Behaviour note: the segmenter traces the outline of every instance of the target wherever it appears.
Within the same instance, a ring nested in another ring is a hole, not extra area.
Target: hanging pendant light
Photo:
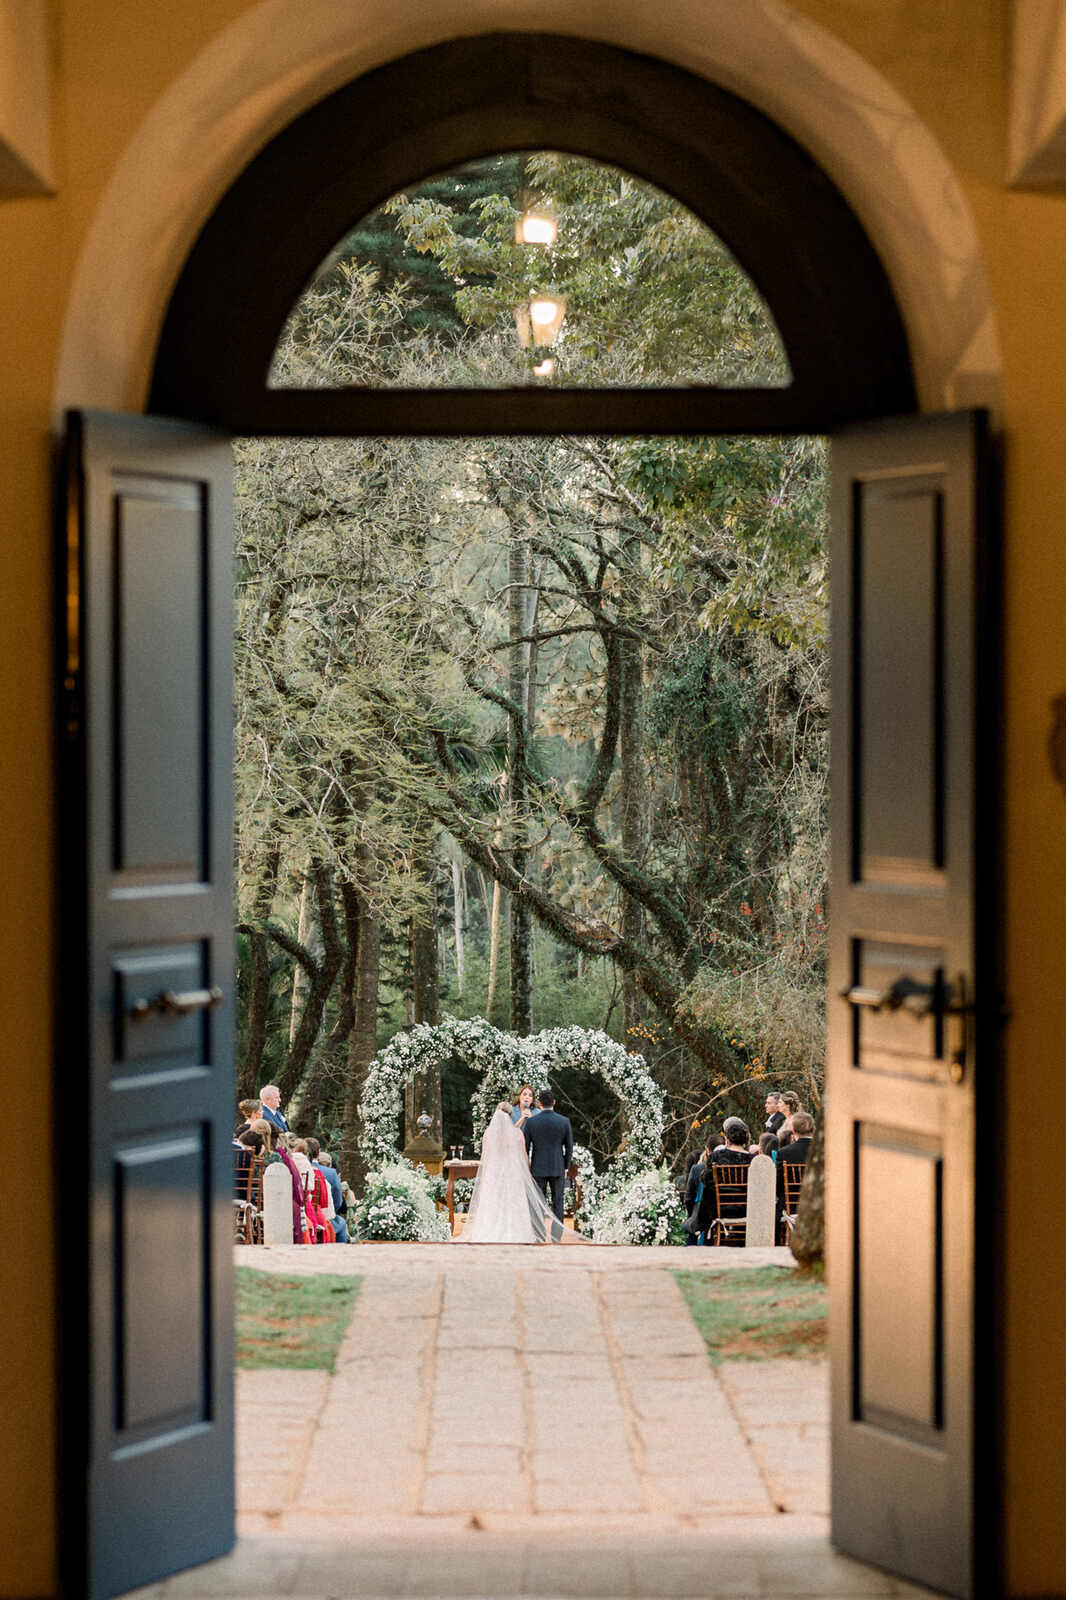
[[[556,242],[558,231],[558,223],[551,208],[548,204],[525,209],[516,221],[515,232],[515,240],[518,244],[550,246]]]

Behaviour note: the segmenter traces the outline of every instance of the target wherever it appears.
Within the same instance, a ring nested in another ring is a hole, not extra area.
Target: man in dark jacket
[[[554,1111],[555,1098],[553,1092],[545,1088],[539,1095],[540,1111],[525,1123],[523,1131],[526,1148],[530,1152],[532,1176],[546,1199],[551,1189],[550,1202],[558,1222],[553,1228],[553,1238],[561,1240],[566,1174],[571,1162],[574,1141],[570,1121]]]
[[[792,1140],[778,1152],[778,1189],[779,1201],[783,1204],[785,1197],[783,1168],[785,1164],[805,1166],[807,1161],[815,1127],[814,1119],[806,1112],[796,1111],[792,1119]]]

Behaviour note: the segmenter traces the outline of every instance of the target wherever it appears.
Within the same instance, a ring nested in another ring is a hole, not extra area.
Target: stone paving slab
[[[238,1248],[241,1263],[300,1276],[320,1271],[361,1273],[365,1280],[333,1374],[238,1374],[239,1542],[234,1555],[144,1590],[142,1600],[198,1600],[209,1595],[312,1597],[433,1596],[448,1600],[519,1596],[532,1600],[717,1597],[921,1595],[922,1591],[836,1554],[828,1544],[827,1384],[823,1362],[710,1363],[670,1268],[719,1273],[793,1262],[787,1250],[377,1246]]]
[[[336,1600],[370,1600],[374,1596],[436,1596],[440,1600],[486,1600],[520,1595],[527,1600],[664,1600],[668,1597],[716,1600],[787,1600],[791,1597],[833,1596],[835,1600],[872,1596],[923,1597],[930,1592],[837,1554],[826,1543],[823,1519],[779,1516],[743,1519],[712,1519],[695,1531],[598,1535],[573,1528],[527,1534],[450,1532],[442,1537],[433,1522],[426,1533],[423,1518],[368,1537],[339,1533],[332,1538],[275,1536],[242,1539],[232,1555],[137,1592],[129,1600],[202,1600],[223,1595],[248,1600],[284,1595]]]

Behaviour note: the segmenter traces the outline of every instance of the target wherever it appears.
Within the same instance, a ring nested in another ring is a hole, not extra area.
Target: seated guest
[[[815,1127],[814,1118],[808,1113],[797,1110],[792,1119],[792,1137],[789,1143],[781,1148],[779,1155],[779,1165],[784,1162],[806,1165]]]
[[[776,1164],[778,1160],[779,1142],[776,1133],[767,1131],[761,1134],[759,1139],[758,1150],[760,1154],[770,1155]]]
[[[234,1137],[239,1138],[241,1134],[248,1130],[253,1122],[261,1119],[260,1103],[258,1099],[246,1099],[239,1102],[238,1109],[241,1115],[241,1123],[236,1129]]]
[[[295,1139],[290,1136],[289,1142],[292,1159],[300,1173],[302,1185],[303,1207],[311,1242],[334,1242],[334,1231],[325,1214],[329,1199],[329,1191],[324,1180],[311,1163],[307,1140]]]
[[[778,1165],[777,1182],[777,1225],[780,1230],[782,1216],[786,1206],[784,1164],[806,1166],[815,1125],[813,1117],[802,1111],[797,1111],[793,1118],[793,1136],[790,1142],[781,1149],[777,1158]],[[795,1194],[791,1199],[795,1204]]]
[[[233,1139],[235,1196],[239,1199],[249,1198],[247,1191],[249,1170],[254,1157],[262,1154],[264,1141],[262,1135],[249,1129]]]
[[[327,1217],[334,1231],[336,1243],[348,1243],[348,1237],[344,1214],[345,1204],[339,1176],[327,1157],[322,1156],[319,1141],[310,1136],[306,1141],[308,1152],[312,1165],[325,1181],[330,1194],[331,1206],[327,1213]]]
[[[712,1153],[711,1137],[709,1134],[703,1149],[696,1154],[689,1167],[684,1198],[686,1217],[702,1200],[704,1189],[704,1165],[710,1160]],[[695,1245],[701,1242],[702,1235],[699,1230],[695,1232],[686,1232],[686,1245]]]
[[[261,1136],[263,1143],[262,1153],[267,1162],[272,1162],[278,1160],[277,1145],[278,1131],[274,1125],[264,1119],[260,1118],[252,1122],[247,1131],[254,1131]]]
[[[701,1232],[707,1235],[713,1220],[718,1216],[717,1199],[712,1168],[716,1166],[731,1166],[749,1165],[753,1158],[749,1148],[750,1136],[747,1126],[740,1117],[728,1117],[723,1124],[724,1144],[715,1147],[707,1161],[701,1165],[704,1182],[704,1191],[700,1206],[698,1217]]]
[[[784,1114],[784,1119],[776,1130],[780,1146],[784,1147],[794,1136],[794,1116],[801,1109],[799,1097],[793,1091],[785,1091],[779,1097],[781,1108]]]

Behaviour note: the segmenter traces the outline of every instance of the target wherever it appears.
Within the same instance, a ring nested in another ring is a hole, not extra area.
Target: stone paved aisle
[[[281,1372],[238,1374],[238,1490],[240,1543],[234,1555],[141,1592],[146,1597],[230,1595],[711,1596],[919,1594],[923,1592],[837,1555],[827,1544],[826,1370],[824,1364],[781,1362],[712,1367],[668,1267],[728,1272],[791,1258],[787,1252],[376,1245],[356,1247],[237,1250],[238,1261],[278,1272],[361,1272],[365,1280],[333,1374]]]

